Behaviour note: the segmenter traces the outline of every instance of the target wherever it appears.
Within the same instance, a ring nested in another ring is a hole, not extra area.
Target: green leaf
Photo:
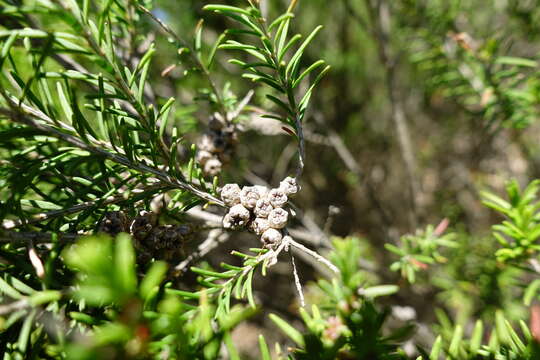
[[[499,339],[501,343],[506,345],[510,345],[511,341],[511,337],[506,327],[505,320],[503,313],[499,310],[497,310],[495,316],[495,325],[498,339]]]
[[[223,337],[223,341],[227,349],[227,350],[229,357],[227,357],[231,360],[240,360],[240,357],[232,339],[230,332],[226,332]]]
[[[260,334],[258,338],[260,352],[261,360],[272,360],[271,358],[270,351],[265,340],[264,336]]]
[[[483,323],[481,320],[477,320],[474,327],[471,337],[470,343],[470,347],[472,354],[476,354],[480,348],[484,331],[483,330]]]
[[[25,354],[30,339],[30,335],[34,322],[37,313],[37,309],[32,309],[29,314],[25,319],[22,326],[18,337],[17,346],[19,351]]]
[[[4,280],[4,279],[0,277],[0,293],[4,294],[11,298],[16,299],[20,299],[24,296],[21,294]]]
[[[162,121],[161,122],[159,126],[159,134],[162,139],[165,133],[167,126],[169,118],[169,114],[173,105],[175,101],[175,97],[170,97],[167,101],[162,107],[159,112],[157,119]]]
[[[300,46],[292,57],[287,66],[285,72],[286,75],[290,77],[292,74],[292,69],[297,66],[307,46],[313,39],[317,34],[323,27],[322,25],[318,25],[312,32],[304,41],[301,46]]]
[[[536,67],[539,65],[536,61],[528,59],[514,57],[500,56],[502,57],[498,57],[495,61],[496,64],[509,65],[519,66],[526,67]]]
[[[283,22],[291,19],[295,16],[294,13],[288,12],[286,12],[277,18],[270,24],[268,28],[268,32],[272,32],[274,28],[280,26]]]
[[[281,47],[278,53],[278,62],[280,63],[282,62],[285,55],[290,48],[298,41],[303,37],[299,34],[295,34],[284,47]]]
[[[50,303],[51,302],[58,301],[62,296],[62,295],[60,291],[48,290],[44,290],[46,291],[41,291],[35,293],[29,297],[29,302],[34,306],[38,306],[44,304]]]
[[[399,287],[396,285],[378,285],[380,286],[375,286],[364,289],[361,289],[360,294],[368,298],[374,298],[382,296],[387,296],[395,293],[399,291]]]
[[[287,322],[278,316],[274,314],[269,315],[270,320],[274,322],[278,328],[282,331],[292,340],[300,347],[305,347],[305,344],[303,336],[300,332],[293,327]]]
[[[315,80],[313,82],[310,87],[301,100],[299,104],[299,107],[302,112],[306,109],[310,99],[312,93],[314,89],[327,72],[330,70],[330,66],[326,66],[319,74]]]
[[[65,94],[62,86],[60,82],[57,82],[57,90],[60,102],[60,104],[65,115],[67,120],[72,123],[73,114],[73,110],[71,108],[70,103],[67,98]]]
[[[274,38],[274,47],[279,55],[284,53],[282,50],[285,45],[286,40],[288,35],[289,26],[291,19],[292,18],[285,18],[279,25]]]
[[[21,205],[46,210],[59,210],[63,209],[63,207],[59,205],[47,201],[39,200],[34,200],[24,199],[20,201]]]
[[[252,308],[255,308],[256,306],[253,296],[252,281],[254,270],[255,269],[251,269],[248,274],[247,277],[246,281],[244,285],[242,293],[246,294],[249,303]]]
[[[276,104],[291,116],[294,117],[295,114],[291,111],[290,107],[284,102],[278,98],[270,94],[267,94],[266,97],[270,100]]]
[[[205,65],[206,65],[207,68],[211,68],[215,58],[215,56],[219,47],[223,42],[226,37],[226,35],[225,34],[221,34],[216,41],[209,54]]]
[[[202,57],[202,38],[203,24],[203,20],[201,20],[197,23],[195,31],[194,47],[194,50],[198,58],[201,59]]]
[[[321,66],[325,64],[325,63],[323,60],[319,60],[314,63],[309,67],[296,79],[294,81],[292,85],[292,87],[293,89],[297,87],[300,82],[311,72]]]
[[[155,261],[151,266],[147,273],[143,279],[140,286],[140,292],[143,299],[146,299],[150,293],[154,288],[159,286],[164,279],[167,272],[167,264],[162,261]]]
[[[208,270],[196,267],[192,267],[189,269],[195,273],[208,277],[212,277],[222,279],[227,279],[233,277],[235,274],[235,272],[228,271],[226,272],[221,272],[223,273]]]
[[[247,10],[232,6],[223,5],[215,4],[211,4],[203,7],[203,10],[209,11],[220,12],[226,14],[234,13],[241,14],[248,16],[251,16],[251,13]]]
[[[538,293],[538,291],[540,288],[540,279],[536,279],[530,283],[527,287],[524,293],[523,300],[523,301],[526,306],[530,306],[533,300]]]
[[[124,233],[120,233],[115,240],[115,249],[114,260],[115,258],[114,270],[115,278],[120,289],[118,290],[124,291],[126,296],[127,295],[135,293],[137,281],[135,271],[135,255],[130,236]]]
[[[79,322],[90,325],[96,325],[100,322],[99,321],[91,316],[84,313],[78,312],[69,312],[68,314],[70,318],[71,318]]]
[[[439,335],[436,339],[433,345],[429,358],[429,360],[439,360],[439,358],[442,348],[442,337]]]
[[[508,214],[506,213],[511,209],[511,205],[510,204],[499,197],[488,192],[484,191],[483,190],[480,194],[482,198],[482,203],[487,206],[496,210],[504,214]]]
[[[285,89],[278,83],[274,80],[266,76],[262,76],[253,74],[242,74],[242,77],[250,79],[255,82],[260,82],[265,84],[269,86],[282,93],[286,93]]]
[[[463,329],[461,325],[457,325],[454,330],[454,331],[448,351],[451,357],[458,358],[461,343],[463,335]]]

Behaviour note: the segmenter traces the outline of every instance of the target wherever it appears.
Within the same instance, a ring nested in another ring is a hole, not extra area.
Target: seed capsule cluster
[[[273,189],[269,189],[263,186],[245,186],[241,189],[237,183],[226,184],[222,189],[220,195],[225,205],[229,207],[229,212],[223,217],[223,228],[230,229],[236,230],[246,228],[250,231],[260,236],[264,247],[271,248],[280,243],[283,237],[282,230],[287,224],[289,213],[285,208],[289,198],[298,192],[298,186],[295,179],[290,176],[281,181],[279,187]]]
[[[114,236],[122,232],[131,234],[134,246],[137,250],[138,263],[148,262],[152,259],[157,259],[169,261],[176,260],[182,257],[183,245],[193,237],[195,233],[194,227],[188,224],[170,225],[159,225],[157,213],[144,211],[130,220],[123,211],[113,211],[105,214],[105,216],[98,226],[98,232],[102,232]]]
[[[196,157],[196,159],[202,167],[204,175],[209,176],[216,176],[221,172],[222,166],[230,162],[232,156],[237,142],[237,137],[234,125],[225,126],[224,123],[216,118],[210,120],[208,131],[202,135],[198,142],[198,151]]]

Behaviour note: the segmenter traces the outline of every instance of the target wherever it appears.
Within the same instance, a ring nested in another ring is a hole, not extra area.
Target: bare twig
[[[239,102],[234,110],[228,113],[228,118],[232,120],[239,116],[239,115],[249,103],[249,102],[254,94],[254,90],[249,90],[248,92],[240,102]]]
[[[309,249],[306,247],[290,238],[289,243],[289,244],[293,246],[299,250],[302,251],[316,259],[318,261],[324,264],[335,273],[338,274],[340,273],[339,269],[328,260],[314,251]]]
[[[305,141],[303,133],[303,129],[300,118],[299,116],[296,116],[295,119],[296,128],[298,139],[299,154],[298,159],[298,165],[296,173],[296,179],[298,182],[300,178],[303,172],[303,171],[305,164]]]
[[[179,274],[184,272],[192,263],[208,254],[209,252],[228,240],[230,238],[230,234],[225,232],[221,229],[216,229],[209,232],[207,239],[198,246],[198,249],[177,265],[174,268],[175,273]]]
[[[366,187],[366,194],[371,202],[374,206],[384,226],[385,232],[384,230],[385,235],[388,239],[392,239],[388,231],[392,226],[392,221],[390,216],[385,208],[382,204],[373,185],[368,176],[362,171],[360,166],[354,156],[340,136],[336,132],[336,131],[326,125],[321,116],[316,113],[314,117],[317,123],[324,127],[325,131],[328,135],[327,138],[330,146],[334,148],[336,152],[351,173],[352,173],[357,177],[359,181],[364,183]]]
[[[417,178],[417,166],[408,125],[398,87],[396,73],[396,67],[397,59],[392,55],[389,41],[390,33],[390,6],[388,2],[383,0],[379,1],[369,0],[365,0],[366,7],[372,20],[372,26],[368,27],[365,21],[359,21],[361,18],[350,5],[348,10],[359,23],[373,38],[377,47],[379,59],[386,71],[386,86],[391,108],[391,117],[396,129],[399,145],[403,159],[408,181],[410,210],[409,215],[409,226],[414,230],[417,224],[419,194],[420,190],[420,184]]]
[[[172,37],[180,47],[186,48],[192,60],[205,76],[213,92],[216,97],[220,112],[227,124],[234,118],[229,118],[229,114],[227,113],[223,97],[218,88],[213,80],[207,67],[196,54],[195,50],[191,46],[191,45],[176,33],[166,24],[156,16],[152,12],[141,5],[137,4],[138,8],[145,13],[162,28],[161,29]]]
[[[14,312],[20,310],[30,307],[30,302],[25,298],[4,305],[0,305],[0,316],[6,315]]]
[[[294,257],[291,251],[289,251],[293,273],[295,285],[299,298],[301,307],[305,307],[305,301],[303,292],[302,287],[296,266]]]
[[[52,240],[52,233],[34,232],[28,232],[6,231],[0,229],[0,243],[7,243],[25,245],[32,240],[35,243],[50,243]],[[76,234],[70,234],[65,233],[61,234],[57,234],[58,240],[63,241],[72,241],[82,235]]]
[[[37,253],[34,246],[33,241],[30,240],[28,247],[28,254],[30,261],[36,272],[36,275],[42,280],[45,276],[45,269],[42,262]]]

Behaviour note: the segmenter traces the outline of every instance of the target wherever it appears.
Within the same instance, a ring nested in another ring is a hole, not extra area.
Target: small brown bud
[[[157,225],[157,217],[154,213],[142,211],[140,215],[134,218],[130,225],[129,230],[131,234],[135,239],[140,241],[144,239],[151,232],[152,228]]]
[[[107,212],[104,217],[101,221],[98,227],[98,232],[102,232],[114,236],[122,232],[128,232],[129,224],[127,216],[121,211],[113,211],[111,212]]]

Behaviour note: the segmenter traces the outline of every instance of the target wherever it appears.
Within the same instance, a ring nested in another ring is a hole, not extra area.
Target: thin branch
[[[228,113],[228,118],[230,119],[234,119],[239,116],[239,115],[249,103],[254,94],[254,90],[249,90],[248,92],[240,102],[239,102],[234,110]]]
[[[316,259],[318,261],[324,264],[335,273],[338,274],[340,273],[340,270],[328,260],[314,251],[309,249],[303,245],[295,241],[291,238],[290,237],[289,244],[291,245],[303,252],[304,252],[309,255]]]
[[[300,118],[298,115],[295,118],[296,129],[297,131],[299,152],[298,161],[298,165],[296,173],[296,179],[298,182],[300,178],[303,172],[303,171],[305,164],[305,141],[303,133],[303,129]]]
[[[300,303],[301,307],[305,307],[305,301],[303,292],[302,287],[298,273],[297,267],[296,266],[294,257],[291,251],[289,251],[291,263],[292,266],[295,285],[300,301]]]
[[[0,243],[7,243],[19,245],[26,245],[31,241],[35,243],[50,243],[53,238],[53,234],[49,233],[35,232],[29,232],[7,231],[0,229]],[[65,233],[61,234],[57,234],[59,241],[73,241],[77,238],[81,236],[80,234],[70,234]]]
[[[188,48],[188,52],[193,61],[196,65],[202,72],[205,76],[213,92],[216,97],[220,112],[227,124],[234,118],[229,118],[229,114],[227,113],[223,98],[221,94],[213,80],[208,69],[201,59],[197,56],[195,51],[190,44],[177,34],[166,24],[156,16],[152,12],[141,5],[137,3],[137,7],[146,14],[161,27],[163,31],[164,31],[172,37],[180,47]]]
[[[0,305],[0,316],[6,315],[14,312],[20,310],[30,307],[31,305],[27,298],[24,298],[4,305]]]
[[[209,232],[207,239],[199,245],[196,251],[192,253],[184,260],[174,267],[175,274],[180,274],[186,271],[191,264],[200,259],[206,255],[211,251],[216,248],[221,244],[225,242],[230,239],[230,234],[225,232],[221,229],[216,229]]]
[[[399,145],[404,164],[408,182],[409,194],[409,203],[412,210],[408,212],[409,216],[409,226],[414,230],[417,225],[419,193],[420,193],[420,184],[417,178],[417,166],[407,121],[401,97],[399,91],[396,76],[396,58],[392,55],[389,41],[390,33],[390,6],[388,2],[384,1],[379,1],[375,4],[373,0],[365,0],[365,5],[372,20],[371,27],[368,27],[365,21],[358,21],[363,18],[350,6],[348,6],[349,12],[372,37],[377,47],[379,59],[386,72],[386,88],[388,95],[391,108],[391,118],[395,126]]]
[[[92,153],[103,157],[137,171],[144,173],[149,173],[153,175],[164,183],[174,188],[178,188],[189,192],[205,200],[220,206],[225,207],[224,203],[219,199],[193,186],[193,185],[172,177],[164,172],[141,163],[136,163],[130,160],[125,156],[108,151],[103,148],[86,143],[77,137],[31,119],[30,116],[43,120],[50,124],[54,123],[51,119],[41,112],[37,110],[29,111],[27,106],[19,107],[8,97],[4,96],[8,102],[12,106],[12,110],[0,108],[0,114],[6,115],[13,121],[41,130],[74,146]],[[104,143],[96,141],[100,146]]]
[[[321,235],[321,231],[317,230],[315,231],[311,231],[305,228],[291,228],[287,230],[293,238],[299,239],[306,243],[313,244],[311,245],[326,247],[330,247],[329,241],[321,241],[321,238],[324,234]],[[193,208],[188,210],[185,214],[196,219],[204,221],[210,226],[221,226],[222,222],[222,216],[211,213],[207,211],[201,210],[203,209],[199,206]],[[316,226],[316,223],[312,223]],[[309,218],[308,216],[305,217]]]
[[[38,278],[43,279],[45,276],[45,268],[44,268],[42,260],[40,259],[34,246],[33,241],[30,240],[28,246],[28,255],[31,263],[35,270],[38,277]]]
[[[98,206],[102,206],[114,204],[127,200],[124,194],[118,194],[120,195],[110,196],[104,199],[101,199],[84,202],[65,209],[55,210],[48,212],[35,215],[30,219],[5,220],[2,226],[4,229],[8,230],[22,226],[42,222],[56,217],[65,216]],[[166,189],[167,187],[160,183],[145,187],[132,190],[132,192],[136,193],[153,191],[159,189]]]
[[[389,230],[392,226],[392,221],[390,216],[380,200],[378,196],[375,188],[368,176],[363,173],[359,164],[343,140],[336,132],[336,131],[326,125],[321,116],[316,113],[314,117],[317,123],[324,127],[330,147],[332,146],[347,168],[351,172],[357,177],[359,181],[364,183],[366,187],[366,194],[376,209],[385,229],[385,236],[389,239],[394,238],[389,234]]]

